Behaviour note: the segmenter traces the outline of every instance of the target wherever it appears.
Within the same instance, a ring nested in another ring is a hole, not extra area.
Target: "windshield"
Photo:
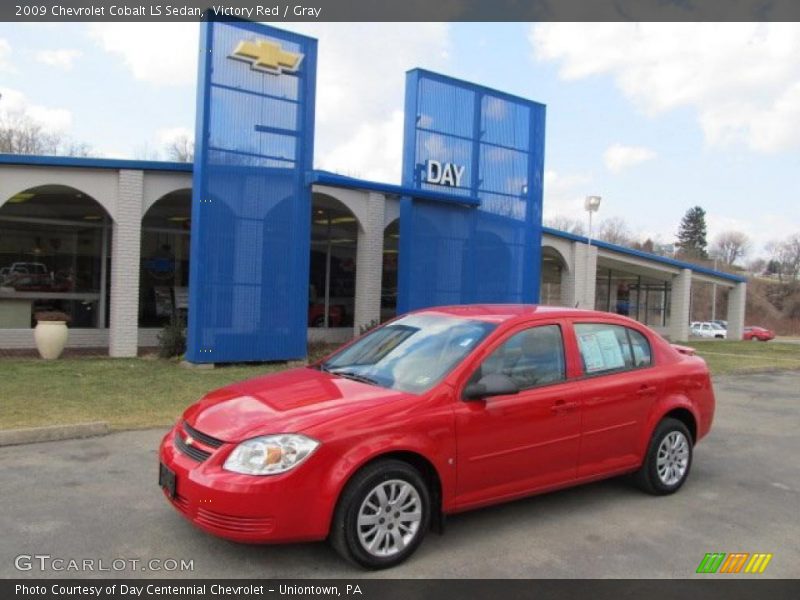
[[[485,338],[496,326],[491,323],[433,314],[412,314],[397,320],[368,334],[320,365],[321,369],[343,376],[388,388],[414,393],[422,393],[433,387]]]
[[[720,325],[716,323],[711,323],[711,328],[717,330],[724,330],[724,328]]]

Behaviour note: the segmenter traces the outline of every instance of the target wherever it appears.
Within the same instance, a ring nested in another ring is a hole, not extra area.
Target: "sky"
[[[764,245],[800,231],[800,24],[786,23],[585,23],[316,23],[278,25],[319,38],[315,167],[369,179],[399,183],[401,162],[404,72],[420,66],[547,104],[544,206],[545,219],[563,216],[584,221],[583,197],[596,194],[604,198],[597,219],[622,217],[636,236],[671,244],[685,210],[698,204],[706,210],[710,242],[723,231],[743,231],[753,240],[748,259],[765,255]],[[191,23],[1,24],[0,32],[0,112],[23,112],[46,128],[89,144],[96,155],[117,158],[157,158],[166,143],[179,134],[193,134],[199,24]]]

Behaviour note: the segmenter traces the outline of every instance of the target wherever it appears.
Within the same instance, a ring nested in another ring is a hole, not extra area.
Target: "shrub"
[[[174,311],[169,322],[159,334],[158,338],[159,342],[159,357],[164,358],[170,358],[184,354],[186,349],[185,319],[176,311]]]

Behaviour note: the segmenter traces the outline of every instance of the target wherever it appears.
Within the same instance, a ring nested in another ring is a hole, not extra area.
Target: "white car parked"
[[[713,322],[693,322],[691,325],[691,335],[702,338],[721,339],[727,339],[727,330],[717,323]]]

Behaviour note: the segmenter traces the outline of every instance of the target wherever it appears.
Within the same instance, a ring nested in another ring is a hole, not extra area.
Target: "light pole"
[[[594,195],[585,197],[584,207],[588,214],[589,225],[588,228],[588,242],[586,250],[586,256],[585,269],[586,273],[584,294],[585,308],[590,309],[594,307],[589,306],[589,287],[591,284],[591,278],[590,263],[592,236],[592,217],[594,212],[598,211],[602,198],[599,196]]]

